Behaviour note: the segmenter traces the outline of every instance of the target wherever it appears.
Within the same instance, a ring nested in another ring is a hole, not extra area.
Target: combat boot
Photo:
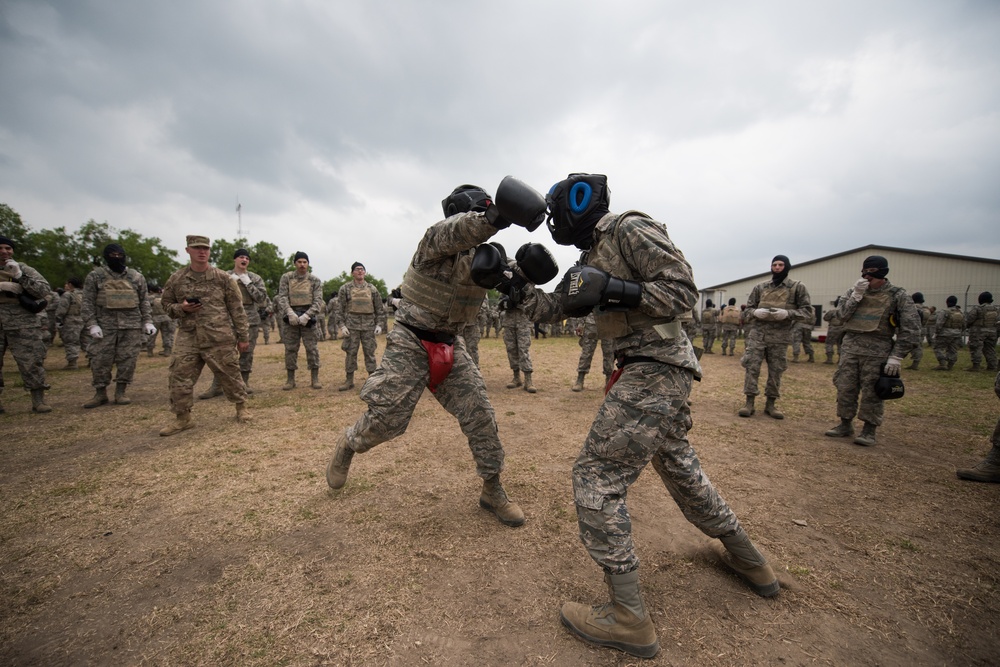
[[[974,468],[957,470],[956,474],[959,479],[982,482],[996,483],[1000,483],[1000,446],[994,444],[984,460],[977,464]]]
[[[170,348],[165,348],[159,352],[157,356],[168,357],[172,354]]]
[[[188,411],[176,415],[176,419],[174,423],[160,430],[159,435],[164,437],[173,435],[182,431],[192,428],[194,425],[191,419],[191,413]]]
[[[719,538],[724,548],[719,554],[721,561],[739,576],[759,595],[763,597],[774,597],[780,592],[780,585],[772,569],[764,557],[756,548],[741,527],[738,534]]]
[[[873,446],[877,444],[876,435],[876,426],[865,421],[861,434],[854,438],[853,443],[864,446]]]
[[[755,399],[754,395],[746,395],[746,402],[743,408],[738,411],[738,415],[741,417],[751,417],[755,412]]]
[[[833,364],[833,359],[831,354],[827,354],[825,362],[824,360],[824,364],[831,365]]]
[[[852,419],[843,419],[843,417],[838,425],[826,431],[824,435],[830,437],[849,437],[854,435],[854,429]]]
[[[204,400],[210,399],[221,395],[224,393],[221,388],[217,377],[213,375],[213,379],[209,388],[198,396],[199,399]]]
[[[249,384],[250,371],[241,371],[241,375],[244,383],[246,394],[251,395],[254,393]]]
[[[639,590],[637,570],[624,574],[617,575],[605,574],[605,580],[608,586],[610,602],[593,607],[571,602],[564,603],[560,615],[561,621],[570,631],[589,643],[614,648],[638,657],[651,658],[657,654],[659,647],[654,625],[646,612]]]
[[[813,363],[815,362],[814,353],[810,352],[808,355],[807,363]]]
[[[97,407],[103,405],[108,404],[109,400],[106,387],[95,387],[95,395],[87,402],[82,406],[88,409]]]
[[[493,512],[500,522],[508,526],[515,527],[523,525],[525,521],[525,515],[519,506],[515,503],[510,501],[499,479],[499,474],[485,479],[479,501],[479,506]]]
[[[524,390],[529,393],[533,394],[537,391],[533,384],[532,379],[532,372],[525,371],[524,376]]]
[[[799,361],[799,354],[797,353],[793,353],[792,363],[798,363]]]
[[[39,413],[47,413],[52,411],[52,409],[49,405],[45,403],[44,396],[45,389],[38,388],[40,389],[32,389],[30,393],[32,402],[32,411]]]
[[[131,400],[126,396],[126,392],[128,384],[123,382],[116,383],[116,388],[114,400],[115,404],[122,405],[127,405],[131,403]]]
[[[314,367],[311,371],[311,385],[310,385],[312,389],[321,389],[323,388],[319,381],[319,369]]]
[[[331,489],[340,489],[345,485],[352,459],[355,452],[347,444],[345,432],[338,441],[335,452],[326,469],[326,479]]]
[[[147,348],[147,356],[149,357],[153,357],[154,355],[154,353],[153,348],[149,347],[151,348]]]
[[[252,415],[248,409],[245,402],[240,403],[236,403],[236,420],[242,423],[252,421]]]
[[[914,360],[908,367],[908,370],[919,370],[919,366],[920,362],[918,360]]]
[[[947,368],[946,370],[950,371],[954,367],[955,361],[951,360],[950,359],[947,363]]]
[[[344,383],[338,387],[338,391],[346,391],[350,390],[354,388],[354,372],[348,372]]]
[[[584,380],[587,373],[578,373],[578,377],[576,383],[572,387],[572,392],[582,392],[584,389]]]
[[[967,372],[976,372],[980,371],[980,365],[979,363],[973,362],[972,366],[971,367],[966,369]]]
[[[78,359],[74,357],[75,358],[68,359],[66,364],[63,368],[63,370],[78,370]]]
[[[773,418],[779,420],[784,419],[784,415],[777,409],[775,404],[776,398],[772,397],[767,397],[764,412]]]
[[[282,388],[283,390],[288,391],[295,389],[296,385],[295,378],[295,370],[287,370],[287,377],[286,384]]]
[[[511,382],[506,385],[506,388],[513,389],[522,386],[521,376],[519,370],[513,370],[513,378]]]
[[[939,365],[933,369],[931,370],[938,371],[945,371],[949,370],[949,367],[948,367],[946,362],[939,362]]]

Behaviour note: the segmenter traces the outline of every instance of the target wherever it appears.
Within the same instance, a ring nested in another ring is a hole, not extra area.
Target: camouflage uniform
[[[193,389],[205,365],[209,367],[219,382],[228,400],[236,404],[244,404],[248,397],[240,371],[238,343],[249,343],[249,328],[240,289],[225,271],[210,266],[205,272],[194,272],[189,265],[173,273],[163,288],[162,303],[164,311],[178,323],[169,378],[170,407],[175,416],[190,413],[193,405]],[[196,313],[186,313],[182,307],[186,297],[199,297],[203,307]]]
[[[43,321],[44,326],[43,337],[43,341],[47,347],[54,345],[57,329],[57,323],[56,312],[61,295],[59,292],[51,292],[47,299],[47,304],[46,308],[43,312],[44,316]]]
[[[476,322],[480,330],[480,337],[488,337],[492,317],[490,304],[488,298],[484,298],[482,305],[478,314]]]
[[[804,350],[810,363],[814,361],[814,352],[811,344],[811,340],[813,327],[813,320],[794,323],[792,331],[792,343],[793,361],[797,361],[800,353],[800,349]]]
[[[126,267],[124,272],[115,272],[107,267],[99,267],[90,272],[84,282],[81,316],[87,330],[96,325],[101,328],[104,337],[92,339],[88,351],[92,375],[92,385],[100,392],[112,382],[112,365],[116,368],[115,382],[121,391],[133,380],[138,357],[147,340],[142,326],[153,323],[148,299],[146,280],[137,270]]]
[[[319,336],[320,341],[325,341],[329,336],[327,320],[328,320],[328,314],[326,302],[322,301],[321,300],[320,311],[317,317],[317,324],[320,329]]]
[[[276,326],[275,322],[274,305],[272,300],[268,298],[262,318],[261,330],[263,335],[265,345],[270,344],[270,335]]]
[[[808,291],[801,283],[786,277],[777,287],[770,279],[757,284],[751,291],[744,314],[744,319],[747,324],[746,347],[741,363],[746,370],[743,394],[749,397],[759,395],[758,383],[761,365],[767,361],[768,375],[765,387],[765,396],[772,399],[779,399],[781,377],[787,366],[787,350],[792,338],[792,329],[795,321],[811,321],[814,315]],[[755,319],[754,312],[758,308],[775,308],[788,310],[789,318],[780,321]]]
[[[534,323],[528,318],[520,307],[512,308],[507,307],[503,312],[503,337],[510,367],[516,375],[520,372],[529,373],[533,372],[530,350],[532,336],[534,331]],[[500,303],[508,303],[504,301]]]
[[[274,317],[280,317],[285,324],[280,329],[282,340],[285,346],[285,366],[287,371],[294,372],[297,368],[297,357],[300,345],[306,348],[307,367],[311,370],[317,370],[321,367],[318,346],[318,328],[315,324],[322,302],[322,281],[311,272],[299,277],[297,271],[290,271],[281,276],[276,302],[277,309]],[[286,323],[289,309],[298,315],[307,314],[312,318],[307,326],[291,326]]]
[[[158,335],[160,337],[162,345],[160,356],[170,356],[173,348],[176,329],[176,324],[163,309],[162,304],[162,292],[160,293],[152,294],[149,299],[150,303],[152,321],[158,332],[149,337],[147,349],[151,354],[155,349],[155,344]]]
[[[928,318],[923,329],[923,336],[926,340],[927,344],[933,349],[935,345],[936,319],[936,312],[934,306],[926,309],[928,314]]]
[[[577,370],[578,374],[584,375],[589,372],[594,354],[599,342],[603,356],[602,368],[605,379],[610,377],[614,369],[614,340],[609,338],[599,338],[597,325],[593,312],[584,319],[582,334],[578,343],[582,347]]]
[[[377,342],[374,330],[376,326],[380,326],[384,332],[387,327],[385,310],[379,292],[374,285],[366,281],[359,285],[353,279],[341,286],[338,295],[343,325],[351,333],[346,349],[345,372],[352,375],[358,368],[358,351],[360,346],[363,350],[365,368],[370,376],[377,368],[376,352]]]
[[[75,366],[81,349],[81,333],[83,328],[82,309],[82,290],[78,289],[71,290],[67,289],[60,298],[56,311],[56,318],[60,325],[60,335],[64,345],[65,356],[68,366]]]
[[[464,327],[461,335],[465,342],[466,347],[470,356],[478,368],[480,366],[479,353],[479,342],[481,335],[480,324],[480,320],[485,308],[488,313],[488,300],[484,297],[482,304],[475,320]]]
[[[0,282],[13,283],[17,286],[9,290],[0,291],[0,370],[1,371],[6,350],[10,350],[13,358],[18,367],[25,388],[33,392],[33,401],[35,392],[42,392],[46,387],[46,375],[44,367],[44,348],[39,315],[30,312],[20,305],[17,294],[24,293],[35,299],[48,299],[51,293],[51,289],[47,281],[34,269],[23,263],[18,262],[22,275],[15,280],[4,268],[4,264],[0,262]],[[3,391],[3,376],[0,372],[0,395]]]
[[[340,314],[339,294],[334,294],[327,303],[326,307],[328,318],[327,326],[330,337],[330,339],[334,341],[338,340],[339,330],[343,325]]]
[[[720,318],[722,329],[722,354],[725,355],[728,346],[729,356],[734,356],[734,352],[741,314],[739,308],[734,305],[727,305],[721,311]]]
[[[698,294],[689,264],[669,238],[665,226],[638,212],[608,213],[596,224],[593,248],[585,253],[582,263],[602,269],[617,278],[642,282],[642,299],[638,308],[625,312],[596,312],[599,336],[613,338],[622,373],[606,395],[573,468],[573,486],[581,540],[592,558],[612,576],[632,572],[639,567],[627,504],[628,490],[650,462],[686,518],[708,536],[724,538],[746,535],[735,514],[712,485],[686,435],[693,422],[688,402],[693,380],[701,378],[701,370],[690,341],[679,325],[679,318],[695,304]],[[534,320],[550,320],[562,317],[560,294],[545,294],[535,289],[527,293],[523,307]]]
[[[950,370],[957,361],[958,350],[960,346],[964,328],[964,317],[960,307],[956,305],[938,311],[935,328],[935,337],[934,352],[939,365],[936,369],[945,370]]]
[[[882,424],[884,403],[875,393],[875,385],[881,374],[882,367],[890,356],[902,359],[919,343],[921,333],[920,320],[911,298],[902,287],[893,286],[888,280],[879,289],[869,287],[860,301],[853,298],[851,289],[842,298],[835,316],[844,322],[844,334],[841,346],[841,359],[833,377],[833,383],[837,390],[837,415],[842,420],[852,420],[856,415],[867,424],[877,427]]]
[[[843,321],[836,316],[836,310],[829,310],[823,316],[824,320],[828,322],[828,326],[825,340],[826,364],[834,364],[833,359],[835,352],[835,347],[839,356],[844,332]],[[917,361],[916,356],[913,360]]]
[[[985,355],[988,370],[997,371],[997,362],[996,347],[998,339],[998,332],[997,325],[999,321],[1000,307],[992,303],[982,303],[971,307],[965,316],[965,323],[969,333],[969,346],[972,364],[972,370],[978,370]]]
[[[240,353],[239,364],[240,370],[246,380],[248,375],[252,372],[255,347],[262,321],[260,315],[260,310],[266,309],[269,300],[264,282],[260,275],[248,270],[245,274],[249,276],[249,284],[243,283],[233,269],[228,272],[239,290],[248,326],[248,335],[249,347],[246,352]]]
[[[498,305],[493,305],[491,308],[491,322],[494,332],[494,337],[499,337],[503,327],[503,323],[500,311]]]
[[[720,310],[713,308],[704,308],[701,313],[701,324],[702,340],[705,353],[713,354],[713,348],[716,336],[717,323],[720,316]]]
[[[911,352],[912,362],[910,368],[917,370],[919,369],[919,364],[923,356],[923,339],[926,334],[929,344],[933,345],[933,336],[932,332],[934,327],[934,319],[931,313],[930,308],[920,303],[915,303],[916,310],[920,319],[921,327],[920,339]]]

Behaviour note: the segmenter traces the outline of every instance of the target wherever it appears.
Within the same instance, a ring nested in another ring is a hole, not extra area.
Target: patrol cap
[[[187,247],[201,247],[210,248],[211,246],[210,240],[208,237],[199,235],[188,235],[186,238],[186,243]]]

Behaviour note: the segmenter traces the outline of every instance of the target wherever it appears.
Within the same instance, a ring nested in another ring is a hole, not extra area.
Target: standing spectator
[[[840,349],[844,334],[843,321],[837,315],[837,309],[841,302],[841,297],[838,296],[834,303],[834,309],[826,312],[823,316],[824,320],[828,322],[828,326],[825,343],[826,359],[825,364],[834,364],[833,358],[835,353],[840,357]]]
[[[190,235],[186,237],[186,250],[191,262],[170,276],[163,289],[162,304],[166,313],[179,323],[169,377],[170,406],[176,421],[160,430],[160,436],[170,436],[192,427],[193,388],[206,364],[217,377],[228,400],[235,404],[237,421],[246,422],[251,418],[246,406],[246,388],[240,374],[239,355],[250,349],[249,329],[240,291],[228,273],[209,265],[210,241],[206,236]]]
[[[780,396],[781,377],[787,366],[787,351],[792,335],[792,327],[796,321],[806,321],[814,316],[808,291],[800,282],[787,278],[792,265],[785,255],[776,255],[771,262],[771,279],[758,284],[752,290],[743,315],[748,327],[746,349],[741,361],[745,369],[744,393],[746,397],[746,405],[737,413],[742,417],[751,417],[755,411],[755,396],[759,394],[758,384],[761,365],[766,361],[768,373],[765,389],[766,402],[765,413],[776,419],[783,419],[784,415],[776,408],[775,402]]]
[[[78,277],[74,276],[69,278],[65,284],[63,293],[59,301],[55,315],[63,344],[66,360],[65,370],[74,370],[78,368],[78,359],[80,352],[81,333],[83,328],[82,309],[82,295],[83,281]]]
[[[706,299],[706,306],[701,313],[701,326],[703,347],[706,354],[714,354],[713,349],[716,333],[717,324],[720,314],[719,310],[716,309],[711,299]]]
[[[152,320],[158,334],[149,335],[147,350],[151,356],[154,352],[157,335],[161,338],[162,348],[158,356],[169,357],[172,351],[176,325],[172,319],[166,314],[162,307],[162,288],[158,286],[149,286],[149,297]]]
[[[45,403],[46,375],[44,367],[45,347],[42,343],[39,312],[44,310],[51,292],[51,286],[34,268],[13,259],[16,244],[10,239],[0,235],[0,371],[5,353],[9,349],[20,373],[25,388],[30,391],[33,412],[49,413],[53,409]],[[0,394],[3,390],[3,380],[0,372]],[[0,404],[0,414],[5,411]]]
[[[725,355],[728,346],[729,351],[729,356],[734,356],[735,344],[740,325],[741,315],[741,311],[736,305],[736,298],[730,298],[726,307],[722,309],[720,317],[722,329],[722,354]]]
[[[147,292],[146,279],[137,271],[127,267],[126,253],[122,246],[113,243],[107,245],[102,252],[107,266],[94,269],[86,278],[83,289],[82,318],[93,340],[90,347],[90,361],[95,395],[82,406],[89,409],[110,403],[106,388],[112,382],[112,365],[116,368],[116,388],[114,402],[124,406],[132,402],[126,395],[128,385],[133,381],[137,360],[147,337],[155,333]]]
[[[614,369],[614,361],[613,340],[609,338],[599,339],[597,325],[594,315],[590,313],[585,318],[578,334],[580,336],[579,343],[582,349],[578,364],[578,377],[576,382],[572,387],[573,392],[583,392],[585,377],[590,369],[594,354],[599,342],[602,352],[602,366],[605,383],[609,380]]]
[[[952,295],[946,298],[947,309],[938,312],[936,317],[934,353],[938,361],[938,366],[932,370],[939,371],[951,371],[957,360],[957,356],[963,334],[965,320],[961,309],[957,304],[958,300],[956,296]]]
[[[887,259],[873,254],[864,260],[860,279],[842,298],[836,316],[843,321],[845,331],[841,349],[841,358],[833,379],[837,392],[837,413],[841,423],[824,433],[831,437],[851,437],[854,433],[853,420],[856,414],[864,423],[862,433],[853,440],[856,445],[871,446],[876,445],[876,430],[883,422],[884,402],[876,393],[876,384],[882,374],[892,377],[899,377],[902,360],[919,342],[921,329],[918,316],[912,300],[903,288],[893,285],[886,279],[889,269]]]
[[[340,303],[342,324],[340,331],[341,336],[348,339],[346,350],[345,371],[346,376],[344,384],[339,387],[339,391],[346,391],[354,388],[354,375],[358,367],[358,355],[359,345],[363,350],[365,367],[369,376],[377,369],[376,352],[377,345],[376,336],[382,333],[387,325],[385,312],[380,294],[374,285],[365,281],[366,269],[362,263],[354,262],[351,267],[352,280],[341,287],[338,293],[338,299]]]
[[[505,386],[510,390],[522,386],[521,372],[524,374],[523,387],[526,392],[534,394],[537,390],[533,384],[533,368],[530,349],[534,323],[528,319],[523,310],[516,305],[512,305],[508,297],[501,297],[498,306],[503,315],[503,336],[509,363],[513,376],[512,381]]]
[[[998,337],[998,331],[997,327],[1000,308],[993,303],[993,297],[990,292],[984,291],[978,295],[978,305],[974,306],[966,313],[965,323],[969,333],[969,343],[972,365],[968,370],[974,372],[979,370],[984,356],[987,370],[997,371],[997,361],[996,348]]]
[[[919,365],[923,356],[923,339],[926,335],[929,344],[933,347],[933,336],[934,322],[933,311],[923,303],[925,303],[923,293],[916,292],[911,296],[921,322],[921,336],[920,340],[911,353],[912,362],[908,368],[914,370],[919,370]]]
[[[793,362],[798,363],[801,348],[807,355],[807,363],[814,363],[814,352],[811,343],[813,327],[813,319],[806,321],[796,321],[793,326],[792,333],[792,340]]]
[[[276,313],[283,313],[282,320],[285,324],[281,334],[285,347],[285,360],[287,380],[283,390],[291,390],[295,388],[295,375],[297,368],[297,358],[300,345],[305,347],[308,367],[311,373],[311,388],[322,389],[319,379],[320,359],[318,347],[318,329],[316,322],[322,302],[322,283],[318,277],[311,273],[308,255],[300,251],[294,255],[295,270],[282,274],[279,284]]]

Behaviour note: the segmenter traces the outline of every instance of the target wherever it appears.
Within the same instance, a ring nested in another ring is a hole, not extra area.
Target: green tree
[[[165,247],[160,239],[156,237],[146,238],[131,229],[126,229],[119,232],[117,243],[125,248],[129,265],[143,274],[149,284],[155,284],[162,287],[173,272],[180,268],[181,264],[177,260],[177,251]]]
[[[244,248],[249,252],[251,259],[249,270],[259,274],[262,278],[272,299],[277,292],[281,276],[293,268],[288,268],[277,245],[264,241],[259,241],[251,247],[245,238],[239,238],[232,241],[222,240],[214,240],[210,253],[210,262],[217,267],[224,270],[228,270],[232,268],[233,255],[237,249]]]
[[[323,288],[324,300],[327,301],[335,295],[344,284],[354,279],[347,271],[342,271],[341,274],[323,283]],[[370,273],[366,275],[365,280],[375,286],[384,301],[388,296],[388,292],[384,280],[375,277]]]
[[[23,222],[20,215],[12,208],[4,203],[0,203],[0,235],[10,239],[15,245],[15,258],[19,259],[27,243],[30,232],[28,228]]]
[[[77,238],[67,232],[64,226],[30,233],[28,240],[31,256],[22,259],[41,273],[50,283],[53,289],[63,286],[69,278],[75,276],[83,280],[93,267]]]

